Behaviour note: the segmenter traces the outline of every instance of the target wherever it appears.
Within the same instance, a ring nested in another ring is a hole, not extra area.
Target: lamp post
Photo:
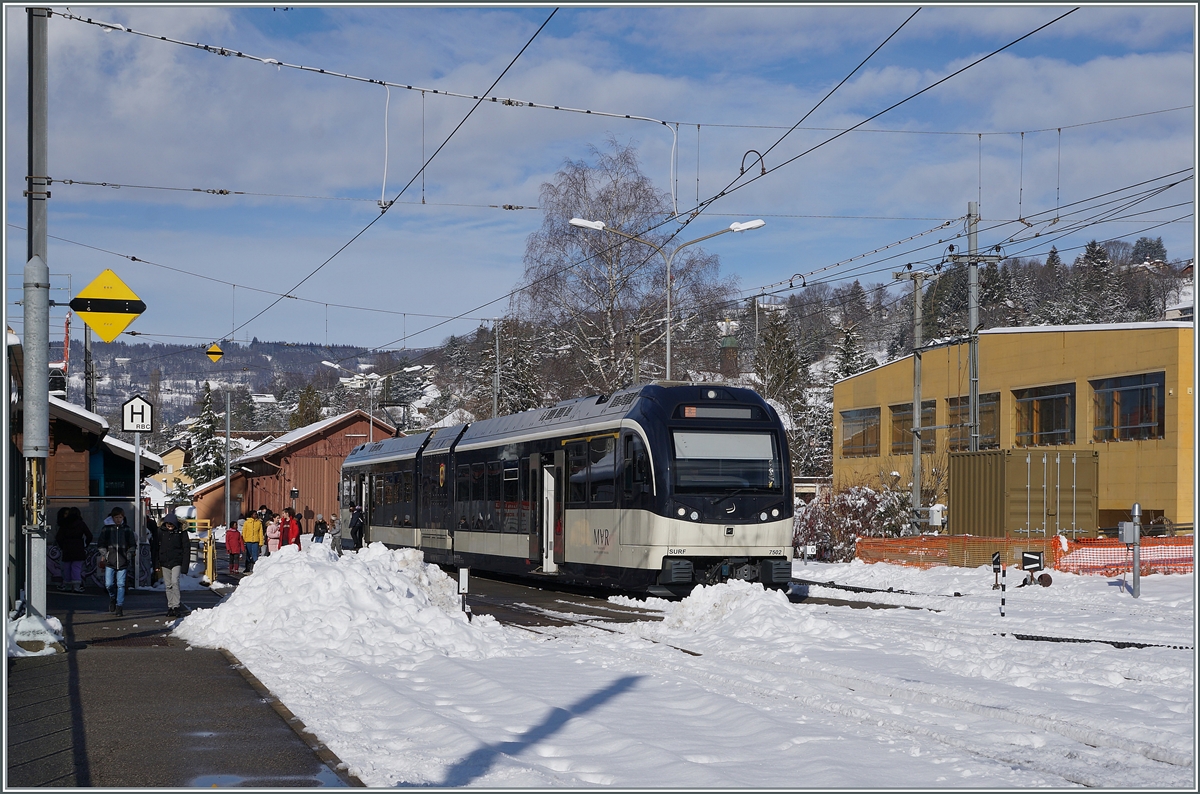
[[[666,355],[665,380],[671,381],[671,268],[674,257],[682,249],[697,243],[728,232],[740,232],[760,228],[765,225],[765,221],[758,219],[741,223],[737,221],[725,229],[680,244],[668,255],[659,245],[647,240],[609,227],[600,221],[592,221],[579,218],[571,218],[569,224],[577,227],[609,232],[652,247],[662,256],[666,264]]]

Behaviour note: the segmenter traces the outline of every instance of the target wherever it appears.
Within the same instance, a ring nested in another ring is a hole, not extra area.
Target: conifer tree
[[[198,485],[224,475],[224,440],[217,437],[218,420],[213,408],[211,388],[207,380],[196,402],[201,411],[198,421],[191,426],[186,434],[191,461],[184,468],[184,472]]]
[[[877,362],[872,358],[868,356],[862,346],[858,332],[854,326],[849,326],[841,328],[841,337],[836,352],[836,359],[835,372],[840,379],[877,366]]]
[[[290,413],[288,420],[289,429],[298,429],[321,420],[321,401],[318,392],[311,383],[302,390],[298,396],[296,409]]]

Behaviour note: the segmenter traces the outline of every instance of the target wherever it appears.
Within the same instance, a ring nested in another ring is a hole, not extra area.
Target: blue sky
[[[246,288],[284,292],[374,220],[384,174],[384,88],[194,50],[54,16],[50,21],[50,176],[67,180],[341,198],[282,198],[54,184],[49,217],[50,240],[50,268],[63,300],[105,268],[115,269],[149,306],[132,328],[152,338],[220,339],[274,299]],[[1195,7],[1088,6],[868,125],[883,132],[852,132],[716,202],[681,234],[691,240],[740,220],[763,217],[766,228],[706,243],[745,292],[870,252],[964,215],[968,200],[981,200],[983,246],[1004,242],[1017,230],[1016,220],[1153,178],[1195,166]],[[492,94],[679,122],[677,191],[682,210],[734,180],[745,152],[766,150],[915,10],[916,6],[562,7]],[[537,206],[539,189],[567,159],[584,159],[609,136],[638,145],[644,173],[670,190],[672,136],[662,125],[486,103],[477,110],[426,170],[423,193],[420,179],[381,220],[295,292],[315,304],[286,300],[236,333],[247,338],[377,346],[406,337],[408,346],[430,346],[507,310],[503,297],[520,281],[525,240],[541,224],[540,212],[495,210],[486,205]],[[472,94],[484,92],[550,13],[551,8],[302,7],[294,8],[71,6],[71,13],[155,34],[388,81]],[[1053,19],[1069,6],[927,6],[804,124],[806,128],[846,128]],[[25,14],[21,7],[5,6],[6,286],[19,288],[25,226]],[[388,109],[387,194],[391,199],[419,168],[423,149],[431,155],[472,107],[467,100],[392,89]],[[1059,239],[1046,226],[1044,237],[1005,250],[1041,254],[1053,240],[1061,250],[1120,235],[1162,236],[1172,259],[1193,256],[1195,184],[1189,180],[1136,209],[1155,211],[1082,229]],[[962,222],[908,244],[819,275],[882,283],[902,263],[939,255]],[[766,156],[771,169],[835,133],[802,128]],[[101,248],[242,285],[235,288],[74,245]],[[325,302],[397,311],[409,316],[324,307]],[[5,309],[18,331],[20,316],[9,295]],[[448,323],[417,315],[469,315]]]

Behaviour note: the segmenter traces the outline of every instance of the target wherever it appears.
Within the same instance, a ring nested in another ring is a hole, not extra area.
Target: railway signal
[[[105,269],[72,299],[69,306],[105,342],[111,342],[146,310],[146,304],[110,269]]]

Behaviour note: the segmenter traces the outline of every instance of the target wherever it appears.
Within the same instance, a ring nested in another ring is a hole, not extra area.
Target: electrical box
[[[939,528],[943,526],[945,522],[945,516],[946,506],[939,503],[931,506],[928,512],[928,524],[931,529],[935,528]]]
[[[1123,521],[1118,523],[1120,542],[1128,544],[1132,544],[1139,543],[1140,531],[1140,526],[1134,522],[1127,522]]]
[[[292,488],[290,491],[290,499],[299,499],[299,490],[296,488]]]

